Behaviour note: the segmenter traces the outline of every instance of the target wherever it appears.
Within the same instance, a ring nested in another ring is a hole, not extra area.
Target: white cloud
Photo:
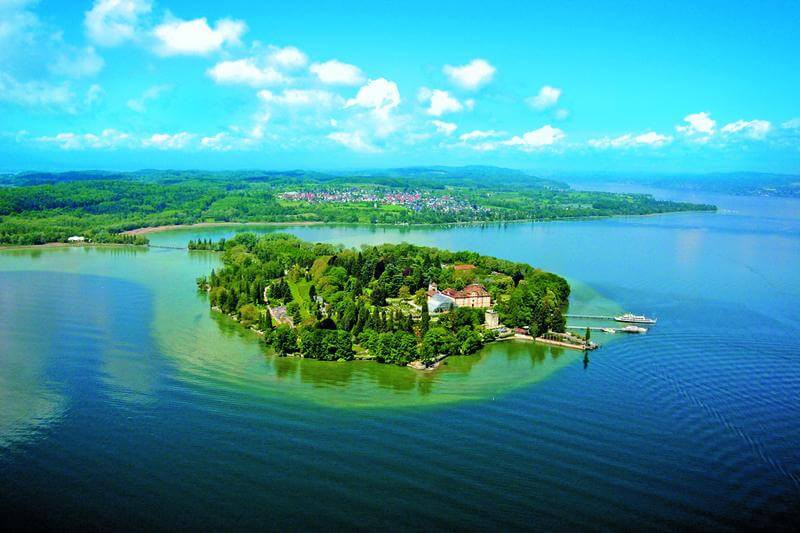
[[[342,106],[344,100],[338,95],[329,91],[312,89],[286,89],[280,94],[275,94],[268,90],[263,90],[259,91],[258,96],[263,102],[292,106],[332,107],[336,105]]]
[[[800,129],[800,117],[796,118],[794,118],[789,120],[782,123],[781,126],[784,129]]]
[[[277,84],[284,84],[289,82],[290,78],[272,66],[258,66],[254,58],[248,58],[230,61],[223,61],[215,65],[211,68],[207,70],[207,74],[218,83],[223,84],[243,84],[255,87],[259,87]]]
[[[770,121],[760,120],[753,120],[749,121],[739,120],[724,126],[721,130],[722,133],[730,135],[733,134],[739,134],[754,140],[763,140],[772,128]]]
[[[44,143],[50,143],[58,145],[61,149],[66,150],[103,149],[111,149],[116,148],[124,144],[129,144],[130,139],[130,135],[118,131],[113,129],[107,129],[102,131],[99,135],[90,133],[80,134],[69,132],[60,133],[54,136],[45,136],[37,138],[36,141]]]
[[[700,112],[685,116],[683,121],[688,124],[675,126],[677,131],[689,137],[697,137],[697,141],[706,142],[714,135],[716,123],[710,116],[709,112]]]
[[[205,17],[186,21],[177,19],[167,21],[153,29],[153,34],[159,42],[156,48],[157,53],[164,56],[181,55],[205,55],[221,49],[225,45],[240,45],[240,38],[246,29],[244,21],[229,19],[221,19],[216,22],[213,29],[208,23]]]
[[[206,149],[217,151],[230,151],[235,147],[232,142],[230,134],[226,132],[220,132],[215,135],[203,137],[200,142],[200,147]]]
[[[521,136],[515,136],[508,140],[500,142],[501,144],[509,146],[516,146],[525,151],[529,151],[553,145],[561,141],[565,136],[563,131],[550,125],[546,125],[538,129],[526,132]]]
[[[530,106],[538,110],[542,110],[556,105],[561,95],[562,91],[561,89],[549,86],[543,86],[539,91],[537,95],[527,98],[526,101]]]
[[[653,146],[657,147],[672,142],[673,137],[651,131],[639,135],[629,134],[625,134],[614,138],[606,137],[589,140],[587,144],[592,147],[601,149],[614,148],[627,148],[644,145]]]
[[[103,59],[99,56],[93,47],[89,46],[81,50],[76,50],[71,53],[62,52],[57,58],[51,69],[55,74],[63,75],[76,78],[93,76],[99,72],[104,67],[105,63]]]
[[[437,132],[448,136],[452,134],[457,128],[457,124],[443,121],[439,120],[433,120],[429,123],[436,128]]]
[[[147,103],[156,99],[162,94],[173,87],[170,85],[158,85],[150,87],[146,90],[137,98],[128,100],[126,104],[128,108],[139,113],[145,112]]]
[[[8,74],[0,72],[0,101],[8,102],[29,107],[44,107],[61,108],[74,113],[74,95],[68,84],[53,84],[41,81],[35,81],[21,82]]]
[[[639,135],[634,138],[634,142],[637,144],[642,144],[655,146],[659,146],[668,143],[672,141],[672,137],[667,135],[661,134],[652,131]]]
[[[464,142],[488,138],[495,137],[503,135],[503,132],[495,130],[474,130],[463,134],[459,136],[459,139]]]
[[[453,97],[446,91],[437,89],[431,90],[423,87],[419,92],[418,98],[422,101],[429,101],[429,106],[425,113],[432,116],[440,116],[447,113],[457,112],[461,111],[464,107],[457,99]]]
[[[496,71],[495,67],[483,59],[474,59],[470,63],[459,66],[455,66],[447,65],[443,67],[443,71],[453,83],[462,88],[470,90],[476,89],[491,81]]]
[[[374,80],[370,80],[360,88],[355,97],[347,100],[345,107],[359,106],[377,111],[383,111],[387,112],[400,104],[400,94],[396,83],[383,78],[379,78]]]
[[[288,46],[283,48],[275,47],[271,47],[267,59],[269,63],[279,66],[281,68],[289,70],[304,67],[308,60],[307,56],[297,48],[292,46]]]
[[[105,46],[114,46],[133,38],[137,32],[139,17],[150,12],[152,3],[148,0],[95,0],[92,9],[86,12],[84,22],[89,38],[97,44]]]
[[[317,77],[323,84],[342,85],[357,85],[364,82],[364,77],[361,71],[357,66],[341,62],[337,60],[331,60],[321,63],[315,63],[310,66],[309,71]]]
[[[372,144],[361,131],[357,131],[355,132],[338,132],[330,133],[327,138],[340,144],[354,151],[360,152],[371,153],[380,152],[380,149]]]
[[[102,87],[98,84],[92,84],[86,92],[84,99],[84,103],[86,106],[90,106],[94,104],[100,100],[103,95],[103,91]]]
[[[161,133],[154,134],[142,140],[142,145],[145,147],[151,147],[163,150],[171,150],[182,149],[188,146],[189,143],[196,135],[186,132],[180,132],[175,134]]]

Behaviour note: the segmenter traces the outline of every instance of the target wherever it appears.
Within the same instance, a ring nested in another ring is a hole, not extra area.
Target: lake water
[[[581,221],[436,228],[325,226],[249,229],[292,232],[305,239],[353,245],[403,241],[479,252],[528,263],[567,276],[574,288],[570,311],[606,314],[627,310],[658,316],[659,322],[643,336],[597,336],[604,345],[584,363],[583,354],[519,342],[494,344],[475,356],[451,358],[441,369],[427,373],[368,362],[334,363],[272,357],[251,333],[210,311],[193,280],[218,265],[216,254],[163,248],[59,248],[0,252],[0,523],[26,519],[31,526],[82,525],[90,529],[259,528],[523,529],[694,528],[792,527],[800,509],[800,201],[696,195],[688,199],[716,202],[721,212]],[[151,235],[153,245],[182,246],[190,239],[231,236],[236,228],[184,229]]]

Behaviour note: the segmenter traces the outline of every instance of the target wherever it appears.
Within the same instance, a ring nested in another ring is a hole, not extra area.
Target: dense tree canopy
[[[425,290],[432,281],[442,286],[468,282],[483,284],[490,293],[503,322],[508,326],[527,327],[533,332],[564,331],[563,312],[571,289],[562,277],[522,264],[465,251],[456,252],[407,244],[387,244],[350,249],[327,244],[306,242],[287,234],[270,234],[259,237],[247,232],[225,241],[200,243],[200,247],[221,252],[224,267],[198,279],[198,286],[208,291],[210,305],[235,316],[244,324],[255,327],[264,324],[265,338],[282,355],[297,353],[305,357],[327,360],[353,359],[361,349],[379,362],[405,364],[415,360],[430,362],[443,355],[472,354],[494,335],[483,327],[485,309],[458,307],[448,313],[431,318],[424,304],[417,308],[411,295]],[[281,323],[273,331],[270,307]],[[469,264],[472,268],[457,270],[454,265]]]

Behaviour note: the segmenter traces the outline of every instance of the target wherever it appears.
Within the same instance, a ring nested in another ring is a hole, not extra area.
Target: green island
[[[593,347],[587,338],[565,332],[565,312],[571,287],[563,277],[526,265],[466,251],[455,252],[409,244],[366,246],[357,249],[304,241],[289,234],[277,233],[260,236],[243,232],[231,239],[216,241],[204,240],[189,242],[190,250],[220,251],[223,267],[197,279],[198,288],[208,293],[210,308],[228,315],[264,336],[264,340],[281,356],[296,355],[312,359],[344,361],[356,358],[429,369],[449,355],[471,355],[489,341],[518,337],[541,340],[580,349]]]
[[[526,220],[548,220],[617,215],[638,215],[695,210],[716,210],[712,205],[655,200],[651,195],[577,191],[562,182],[539,178],[517,170],[482,167],[425,167],[344,173],[239,171],[235,172],[176,171],[27,173],[0,176],[0,245],[32,245],[83,240],[97,243],[148,244],[147,236],[130,230],[177,225],[235,222],[296,223],[444,224]]]

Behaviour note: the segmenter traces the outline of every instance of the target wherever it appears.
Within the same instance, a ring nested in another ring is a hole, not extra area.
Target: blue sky
[[[274,3],[131,0],[0,0],[0,170],[183,168],[336,168],[447,164],[495,164],[548,172],[595,171],[699,172],[737,170],[800,172],[800,2],[341,2]]]

